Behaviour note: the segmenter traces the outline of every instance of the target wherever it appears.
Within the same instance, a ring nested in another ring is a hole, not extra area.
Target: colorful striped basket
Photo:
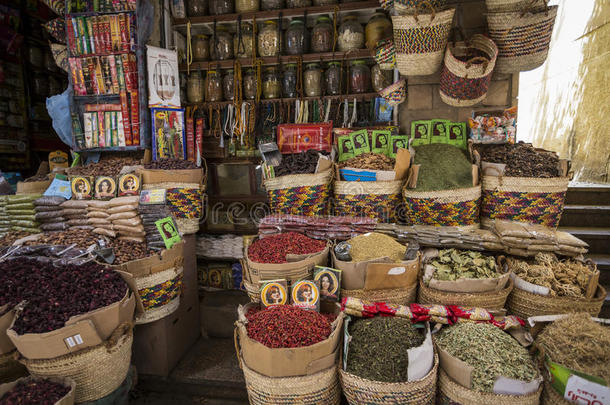
[[[392,16],[394,40],[396,51],[396,65],[401,74],[407,76],[430,75],[438,71],[441,65],[451,26],[455,10],[452,8],[438,13],[415,15]]]
[[[547,6],[548,0],[485,0],[486,5],[488,13],[516,12],[521,12],[527,10],[533,10],[538,11],[545,10]]]
[[[375,59],[379,66],[383,70],[391,70],[395,67],[396,61],[395,54],[396,54],[393,39],[384,39],[379,41],[378,41],[375,47]]]
[[[313,174],[299,174],[282,176],[264,180],[264,186],[267,192],[271,213],[277,213],[312,216],[328,215],[330,206],[331,184],[333,173],[332,168],[321,172]]]
[[[380,5],[385,11],[390,12],[391,12],[392,8],[394,8],[394,0],[379,0]]]
[[[443,65],[440,76],[440,85],[439,90],[441,99],[448,105],[459,107],[471,106],[480,102],[486,97],[498,53],[498,49],[492,40],[480,34],[475,34],[469,42],[461,42],[448,46],[446,51]],[[465,62],[458,59],[458,57],[469,54],[471,50],[478,51],[487,55],[472,58]]]
[[[544,225],[553,228],[557,228],[563,211],[565,198],[569,182],[569,177],[541,178],[514,177],[482,175],[482,181],[481,226],[488,229],[492,229],[494,220],[504,220]]]
[[[481,185],[473,187],[453,190],[447,190],[424,192],[415,191],[406,187],[403,190],[403,197],[405,208],[406,225],[425,225],[442,226],[465,227],[478,227],[479,221],[479,205],[481,197]]]
[[[398,305],[407,305],[416,302],[417,294],[417,283],[412,284],[414,285],[404,288],[383,289],[371,290],[366,290],[362,289],[354,290],[347,290],[341,289],[341,297],[352,297],[374,302],[385,302]]]
[[[149,323],[165,317],[169,315],[178,309],[180,302],[180,295],[182,291],[183,277],[183,267],[172,268],[149,275],[145,277],[136,278],[136,284],[141,301],[144,308],[144,313],[135,320],[137,324]]]
[[[512,73],[531,70],[541,66],[546,60],[557,14],[558,6],[551,6],[542,11],[524,12],[487,13],[487,20],[489,28],[489,34],[498,47],[499,52],[496,64],[496,72],[501,73]]]
[[[447,1],[445,0],[394,0],[394,7],[396,11],[399,15],[403,15],[416,14],[425,6],[430,6],[437,10],[443,8]]]
[[[334,181],[334,215],[343,216],[364,216],[376,219],[380,222],[395,222],[400,215],[402,179],[392,181],[372,181],[368,182],[346,181]]]
[[[407,95],[407,91],[406,80],[403,78],[398,81],[380,91],[379,94],[382,97],[387,101],[389,105],[395,106],[400,104],[406,100]]]
[[[183,234],[192,234],[198,232],[200,220],[203,216],[204,204],[204,194],[201,186],[196,184],[184,184],[185,187],[174,187],[166,189],[166,196],[167,206],[174,217],[179,230]]]

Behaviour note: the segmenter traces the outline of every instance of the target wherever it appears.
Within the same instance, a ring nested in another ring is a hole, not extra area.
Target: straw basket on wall
[[[548,0],[485,0],[486,5],[488,13],[516,12],[520,12],[528,10],[532,10],[539,11],[546,9]]]
[[[513,288],[513,282],[509,279],[505,287],[499,291],[477,292],[470,293],[450,292],[438,290],[427,287],[420,278],[418,298],[418,303],[423,304],[458,305],[466,307],[475,307],[484,308],[488,310],[499,310],[503,309],[509,294]]]
[[[267,194],[270,207],[272,213],[277,213],[312,216],[323,215],[329,215],[329,200],[331,193],[331,184],[333,171],[332,168],[315,174],[299,174],[282,176],[265,180],[264,184]]]
[[[400,194],[403,180],[396,180],[392,181],[374,181],[366,182],[344,181],[334,181],[334,214],[340,216],[366,216],[376,219],[380,222],[396,222],[401,201]]]

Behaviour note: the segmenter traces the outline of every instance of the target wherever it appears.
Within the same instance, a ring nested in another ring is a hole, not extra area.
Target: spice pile
[[[276,305],[259,311],[249,312],[246,316],[248,322],[246,326],[249,337],[270,348],[292,348],[309,346],[327,339],[331,332],[331,323],[328,318],[317,312],[287,305]]]
[[[347,372],[369,380],[385,382],[401,382],[408,381],[408,349],[420,346],[425,338],[425,329],[416,328],[409,319],[394,317],[379,317],[355,319],[349,328],[351,338],[348,351]]]
[[[71,388],[58,383],[47,380],[35,380],[30,379],[20,381],[0,398],[0,405],[26,405],[30,404],[43,405],[53,405],[69,393]]]
[[[536,343],[552,361],[570,369],[603,379],[610,383],[610,328],[593,321],[588,314],[581,313],[569,315],[548,325],[536,338]]]
[[[28,178],[23,181],[25,183],[33,182],[44,181],[49,180],[49,174],[37,174],[39,175],[35,175]]]
[[[507,261],[509,267],[513,273],[522,279],[533,284],[549,288],[549,296],[557,296],[576,297],[581,298],[585,296],[591,277],[596,273],[596,267],[594,263],[588,264],[574,259],[560,260],[552,253],[538,253],[533,261],[525,261],[509,257]]]
[[[293,232],[286,233],[260,238],[253,242],[248,248],[247,254],[249,259],[254,262],[263,263],[287,263],[286,256],[290,254],[299,255],[313,254],[322,251],[326,246],[326,241],[312,239],[299,233]]]
[[[448,144],[427,144],[415,148],[414,165],[420,165],[417,178],[416,191],[427,191],[448,190],[464,188],[468,188],[473,186],[472,169],[472,164],[462,149]]]
[[[479,252],[469,251],[465,251],[454,249],[439,250],[439,256],[435,258],[429,264],[435,268],[433,279],[448,281],[454,281],[460,279],[472,279],[493,278],[498,277],[502,274],[497,270],[497,268],[494,256],[486,256]]]
[[[293,174],[310,174],[315,172],[320,154],[326,155],[326,153],[313,150],[309,150],[301,153],[283,155],[281,163],[277,166],[274,167],[274,172],[276,177]]]
[[[538,151],[530,144],[521,143],[511,144],[505,144],[483,145],[485,144],[476,145],[475,149],[479,152],[482,161],[492,163],[507,164],[503,175],[517,177],[528,177],[547,178],[560,176],[559,167],[559,159],[555,153],[549,152]]]
[[[0,306],[7,304],[12,308],[23,301],[28,301],[14,323],[13,328],[18,334],[31,333],[44,333],[61,328],[70,317],[98,309],[119,301],[124,297],[128,287],[119,274],[110,268],[91,262],[79,265],[69,264],[56,267],[51,263],[29,258],[18,258],[0,263]]]
[[[124,166],[133,166],[140,165],[140,160],[135,158],[127,157],[120,158],[118,157],[110,157],[112,158],[102,159],[97,163],[91,163],[85,166],[76,166],[68,169],[67,174],[71,176],[79,175],[82,176],[107,176],[114,177],[119,175]]]
[[[151,169],[174,170],[199,169],[195,163],[188,160],[176,159],[161,159],[159,160],[150,162],[143,166],[147,169]]]
[[[394,262],[398,262],[402,261],[406,252],[406,247],[391,237],[380,233],[372,233],[360,235],[348,240],[346,243],[351,246],[349,253],[353,262],[358,262],[365,261],[377,258],[388,257]]]
[[[13,244],[16,241],[22,238],[29,236],[33,234],[32,232],[22,231],[12,231],[8,233],[7,233],[1,237],[0,238],[0,247],[9,246]]]
[[[435,342],[441,348],[474,368],[472,375],[472,390],[492,393],[497,376],[502,376],[527,382],[531,381],[538,376],[538,371],[527,350],[508,334],[495,326],[490,324],[470,323],[459,323],[453,326],[444,328],[435,336]]]
[[[382,170],[387,171],[394,170],[395,163],[395,159],[379,153],[365,153],[339,163],[339,168],[343,168],[347,167],[350,168],[374,170]]]

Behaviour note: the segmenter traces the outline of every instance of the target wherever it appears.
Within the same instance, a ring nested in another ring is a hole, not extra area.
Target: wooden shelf
[[[364,93],[344,95],[329,96],[313,97],[305,97],[301,100],[307,101],[322,100],[327,100],[329,99],[334,100],[339,99],[341,100],[348,99],[348,101],[355,99],[359,100],[366,99],[371,99],[375,98],[380,97],[375,91],[371,93]],[[228,105],[233,104],[233,101],[221,101],[217,102],[212,102],[190,103],[184,103],[184,106],[206,106],[210,105],[219,106],[224,106]],[[277,98],[275,99],[261,99],[259,103],[289,102],[293,102],[297,100],[297,98]],[[249,101],[254,102],[254,100],[248,100],[244,99],[243,102]]]
[[[77,149],[76,152],[113,152],[130,151],[134,151],[143,150],[146,148],[142,145],[138,145],[136,146],[121,146],[103,147],[87,148],[81,149]]]

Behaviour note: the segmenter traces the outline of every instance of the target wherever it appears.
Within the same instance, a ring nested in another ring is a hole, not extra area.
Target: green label
[[[365,129],[349,133],[353,145],[354,155],[357,156],[362,154],[372,152],[369,144],[368,131]]]
[[[169,249],[175,244],[181,241],[181,237],[173,221],[172,217],[166,217],[156,221],[155,224],[164,241],[166,248]]]
[[[551,376],[551,386],[564,398],[567,383],[570,376],[575,375],[587,380],[606,387],[606,382],[601,378],[588,375],[584,373],[569,369],[559,364],[552,362],[547,357],[545,365]]]

